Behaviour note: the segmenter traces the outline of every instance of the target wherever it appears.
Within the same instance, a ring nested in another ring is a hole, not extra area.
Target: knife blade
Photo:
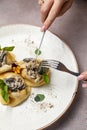
[[[41,40],[39,46],[37,50],[36,57],[36,61],[39,54],[41,46],[43,42],[44,36],[46,31],[44,31],[42,35]]]

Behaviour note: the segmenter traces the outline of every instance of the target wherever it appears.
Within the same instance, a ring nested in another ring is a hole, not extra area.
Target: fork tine
[[[57,65],[61,62],[54,60],[43,60],[42,63],[46,63],[51,64],[52,63]]]
[[[55,60],[51,60],[47,59],[49,60],[43,60],[42,62],[50,63],[54,63],[59,64],[59,61]]]
[[[48,67],[46,68],[50,67],[50,64],[49,64],[45,62],[46,63],[41,62],[40,67]]]
[[[43,61],[42,64],[44,64],[47,65],[45,64],[52,66],[56,68],[58,67],[60,62],[53,60],[46,60],[48,61]]]
[[[58,67],[58,63],[52,62],[54,61],[50,62],[46,61],[42,61],[41,64],[42,67],[51,67],[56,69]]]
[[[41,67],[45,67],[49,68],[50,67],[56,69],[57,67],[58,66],[48,65],[43,64],[42,66],[41,64]]]

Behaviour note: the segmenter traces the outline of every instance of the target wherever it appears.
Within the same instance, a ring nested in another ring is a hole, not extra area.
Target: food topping
[[[23,59],[24,62],[28,63],[31,59],[32,58],[27,58]]]
[[[12,91],[13,92],[14,90],[14,92],[24,89],[25,87],[24,81],[19,77],[17,76],[18,77],[13,78],[15,77],[9,78],[4,79],[4,81],[8,87],[8,89]]]
[[[35,52],[36,55],[40,55],[41,53],[42,52],[38,49],[36,49]]]
[[[5,82],[1,79],[0,80],[0,93],[5,101],[8,102],[8,87]]]
[[[1,45],[0,47],[0,67],[1,67],[5,64],[7,64],[7,59],[6,55],[8,51],[12,51],[14,48],[14,46],[7,47],[1,48]]]
[[[5,63],[6,65],[6,51],[0,50],[0,67],[2,67]]]
[[[42,77],[46,84],[49,84],[50,82],[50,80],[48,74],[47,75],[48,68],[43,67],[39,67],[39,69],[38,73],[42,75]]]
[[[48,84],[49,82],[49,77],[47,73],[49,69],[48,68],[40,67],[40,64],[41,62],[33,58],[26,58],[22,61],[26,62],[26,66],[27,74],[30,79],[34,79],[35,82],[37,82],[41,80],[42,78],[45,82],[46,83]]]
[[[35,82],[38,82],[40,80],[41,76],[38,72],[39,63],[34,59],[31,59],[28,63],[26,67],[28,76],[29,76],[29,78],[35,79]]]
[[[16,74],[20,74],[21,72],[21,67],[18,65],[14,63],[12,65],[12,71]]]
[[[42,94],[37,94],[34,98],[35,101],[38,102],[43,101],[45,98],[46,97]]]

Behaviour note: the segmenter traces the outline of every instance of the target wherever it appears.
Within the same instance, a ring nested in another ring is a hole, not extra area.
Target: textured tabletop
[[[87,70],[87,0],[75,0],[70,10],[67,11],[63,17],[57,18],[50,28],[49,30],[56,34],[57,35],[67,43],[70,48],[71,48],[75,55],[78,63],[80,72]],[[5,25],[12,24],[16,24],[20,23],[29,24],[40,26],[41,26],[40,15],[39,8],[37,0],[0,0],[0,26]],[[54,124],[52,125],[48,128],[45,129],[47,130],[71,130],[69,129],[76,130],[87,130],[87,89],[83,89],[81,86],[81,83],[79,83],[78,91],[74,101],[68,110],[61,119]]]

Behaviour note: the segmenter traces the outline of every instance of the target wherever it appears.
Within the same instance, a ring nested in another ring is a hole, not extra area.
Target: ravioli
[[[35,61],[37,60],[33,58],[26,58],[21,61],[19,63],[22,69],[21,74],[21,75],[24,79],[27,85],[31,86],[32,87],[39,87],[45,84],[46,84],[46,83],[43,78],[43,74],[38,72],[40,62],[42,61],[40,60]],[[50,70],[51,69],[47,68],[45,70],[46,75],[50,78]]]
[[[0,95],[0,100],[2,104],[12,106],[16,106],[21,103],[29,97],[31,88],[30,87],[30,86],[25,83],[23,78],[18,74],[16,74],[12,72],[8,72],[0,75],[0,79],[2,79],[8,87],[8,101],[6,102],[3,98],[1,94]]]
[[[48,77],[50,80],[50,69],[48,68],[41,68],[41,71],[39,68],[41,61],[42,60],[37,59],[37,60],[33,58],[26,58],[21,61],[16,61],[15,58],[14,54],[8,51],[12,51],[14,47],[14,46],[12,47],[8,47],[0,48],[0,100],[2,104],[12,106],[16,106],[20,104],[29,97],[31,91],[31,87],[39,87],[47,83],[46,80]],[[45,75],[45,79],[44,77]],[[4,88],[3,86],[4,84]]]

